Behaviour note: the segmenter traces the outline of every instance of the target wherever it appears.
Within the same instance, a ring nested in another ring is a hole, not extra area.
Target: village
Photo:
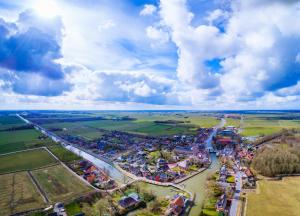
[[[53,129],[48,132],[40,127],[47,135],[54,136],[64,145],[78,148],[80,152],[85,152],[94,156],[112,165],[125,176],[127,176],[135,182],[145,182],[156,185],[169,186],[176,186],[183,191],[167,199],[168,205],[163,208],[164,215],[186,215],[193,204],[194,194],[178,184],[209,168],[212,163],[218,163],[220,168],[214,175],[214,182],[220,192],[213,197],[216,199],[214,210],[223,215],[236,215],[239,207],[239,198],[243,188],[255,188],[255,178],[248,166],[253,158],[255,149],[244,139],[240,136],[236,127],[222,124],[218,127],[210,128],[199,128],[195,135],[150,136],[130,133],[119,131],[108,131],[101,129],[102,136],[94,140],[88,140],[82,137],[68,134],[54,135],[57,129]],[[147,200],[144,199],[145,195],[140,194],[140,190],[126,192],[127,188],[131,188],[131,183],[123,185],[120,181],[115,181],[112,177],[109,169],[101,168],[88,160],[84,159],[67,165],[77,174],[94,187],[104,191],[110,191],[112,195],[121,189],[119,188],[124,188],[123,196],[116,196],[112,209],[118,213],[124,214],[142,208],[147,205]],[[216,155],[218,160],[212,160],[212,155]],[[224,123],[224,117],[220,121]]]

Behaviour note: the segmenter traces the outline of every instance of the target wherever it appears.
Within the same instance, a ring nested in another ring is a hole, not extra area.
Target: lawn
[[[0,200],[0,205],[1,215],[8,215],[32,209],[45,207],[43,199],[36,189],[31,180],[27,172],[19,172],[15,174],[10,174],[0,175],[0,195],[1,193]]]
[[[49,165],[57,163],[57,162],[46,150],[42,149],[35,149],[37,150],[32,150],[21,152],[4,155],[0,156],[0,174],[5,173],[17,171],[30,170]]]
[[[54,143],[53,141],[48,138],[44,139],[39,139],[40,133],[34,129],[25,129],[27,130],[8,131],[4,131],[0,132],[0,154],[16,151],[43,146],[53,145]]]
[[[288,177],[280,181],[271,181],[263,180],[259,181],[258,186],[257,193],[249,193],[247,196],[247,216],[255,216],[260,215],[269,216],[278,215],[295,216],[300,215],[300,199],[299,201],[300,193],[300,177]]]
[[[49,150],[62,161],[64,162],[68,162],[81,159],[82,158],[78,156],[72,152],[59,145],[55,146],[53,146],[49,147]]]
[[[31,172],[45,192],[49,198],[51,202],[55,202],[64,201],[75,198],[79,196],[88,192],[92,191],[92,188],[87,186],[71,173],[65,168],[61,165],[56,165],[58,166],[53,166],[46,168],[36,170]]]

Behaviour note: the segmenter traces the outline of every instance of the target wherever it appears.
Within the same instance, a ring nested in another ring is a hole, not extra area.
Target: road
[[[240,196],[242,188],[242,172],[238,171],[236,174],[235,178],[236,180],[236,191],[233,197],[229,213],[229,216],[236,216],[237,214],[238,207],[239,201]]]

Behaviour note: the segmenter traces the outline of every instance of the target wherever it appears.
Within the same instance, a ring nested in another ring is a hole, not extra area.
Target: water
[[[195,203],[191,210],[189,215],[193,216],[195,215],[199,215],[202,208],[202,206],[205,196],[206,192],[205,190],[206,180],[209,174],[211,174],[218,170],[220,166],[218,159],[215,154],[211,154],[211,158],[212,162],[211,166],[206,170],[191,178],[179,184],[183,186],[187,189],[187,190],[192,192],[195,193]]]
[[[129,181],[130,179],[130,178],[126,176],[113,166],[99,159],[94,156],[87,153],[77,148],[70,145],[68,145],[64,147],[85,159],[91,162],[96,166],[100,168],[108,171],[109,176],[115,180],[120,183],[125,183]]]

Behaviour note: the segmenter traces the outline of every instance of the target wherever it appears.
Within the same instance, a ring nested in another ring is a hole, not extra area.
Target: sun
[[[61,11],[57,3],[53,0],[37,0],[33,3],[33,7],[36,12],[42,17],[48,18],[52,18],[60,15],[60,11]]]

